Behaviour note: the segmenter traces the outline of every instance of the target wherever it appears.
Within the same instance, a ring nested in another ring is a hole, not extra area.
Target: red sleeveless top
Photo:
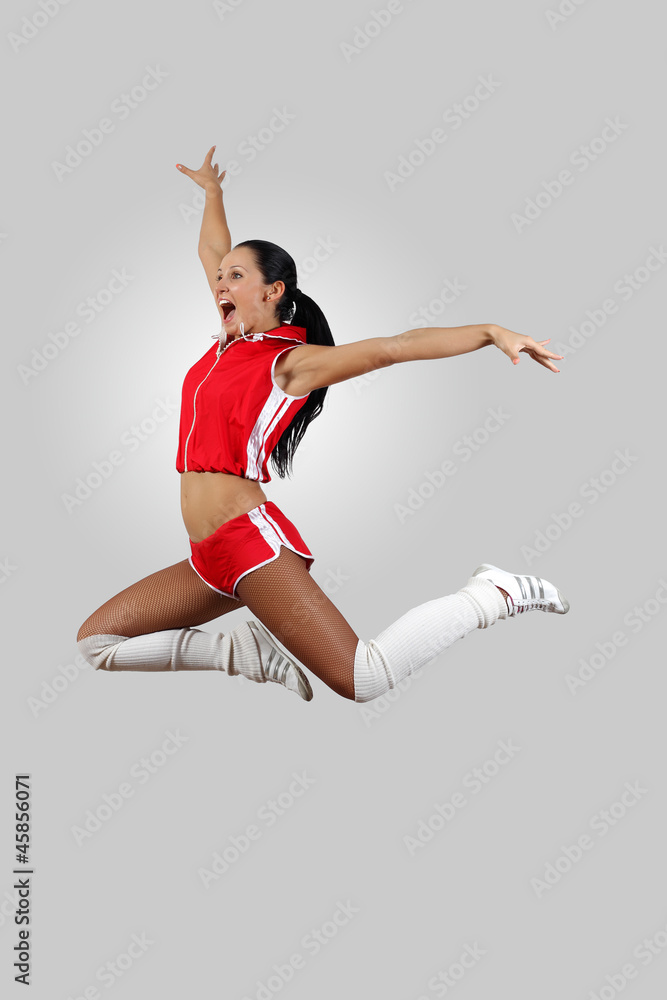
[[[229,473],[260,482],[270,482],[267,463],[279,439],[310,394],[298,397],[287,395],[274,381],[275,364],[280,354],[306,342],[306,328],[285,325],[267,332],[250,334],[231,340],[223,349],[218,342],[188,371],[183,383],[176,468],[178,472],[205,471]]]

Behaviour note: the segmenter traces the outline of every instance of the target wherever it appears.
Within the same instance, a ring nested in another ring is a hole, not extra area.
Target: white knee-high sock
[[[500,618],[508,618],[507,604],[499,589],[489,581],[471,578],[463,589],[454,594],[430,601],[409,611],[367,644],[359,641],[355,655],[354,670],[355,702],[365,702],[375,699],[394,687],[402,680],[437,657],[442,651],[477,628],[487,628]]]
[[[191,628],[160,631],[132,637],[107,634],[92,635],[77,642],[83,657],[97,669],[151,671],[184,670],[220,670],[232,675],[240,674],[261,684],[267,680],[263,670],[262,655],[270,653],[269,644],[257,636],[244,621],[231,632],[214,634]]]

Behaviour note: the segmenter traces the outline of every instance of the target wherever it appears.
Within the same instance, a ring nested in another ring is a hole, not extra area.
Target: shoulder
[[[273,380],[287,395],[299,396],[307,394],[309,390],[304,386],[300,386],[297,381],[300,369],[300,363],[312,353],[313,347],[317,350],[316,345],[298,344],[286,344],[276,352],[276,356],[273,366]]]

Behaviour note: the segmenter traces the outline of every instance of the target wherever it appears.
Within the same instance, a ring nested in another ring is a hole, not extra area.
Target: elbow
[[[388,359],[386,364],[390,365],[409,361],[416,360],[412,344],[413,334],[420,332],[416,330],[408,330],[389,338],[386,338],[386,348],[385,352]]]
[[[384,368],[406,360],[405,349],[404,334],[400,334],[392,337],[382,338],[382,342],[376,354],[376,368]]]

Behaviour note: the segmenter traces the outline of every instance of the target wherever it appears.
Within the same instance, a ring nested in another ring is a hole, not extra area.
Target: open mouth
[[[231,301],[224,299],[220,300],[220,304],[223,314],[223,322],[226,323],[230,321],[234,316],[236,311],[236,307]]]

